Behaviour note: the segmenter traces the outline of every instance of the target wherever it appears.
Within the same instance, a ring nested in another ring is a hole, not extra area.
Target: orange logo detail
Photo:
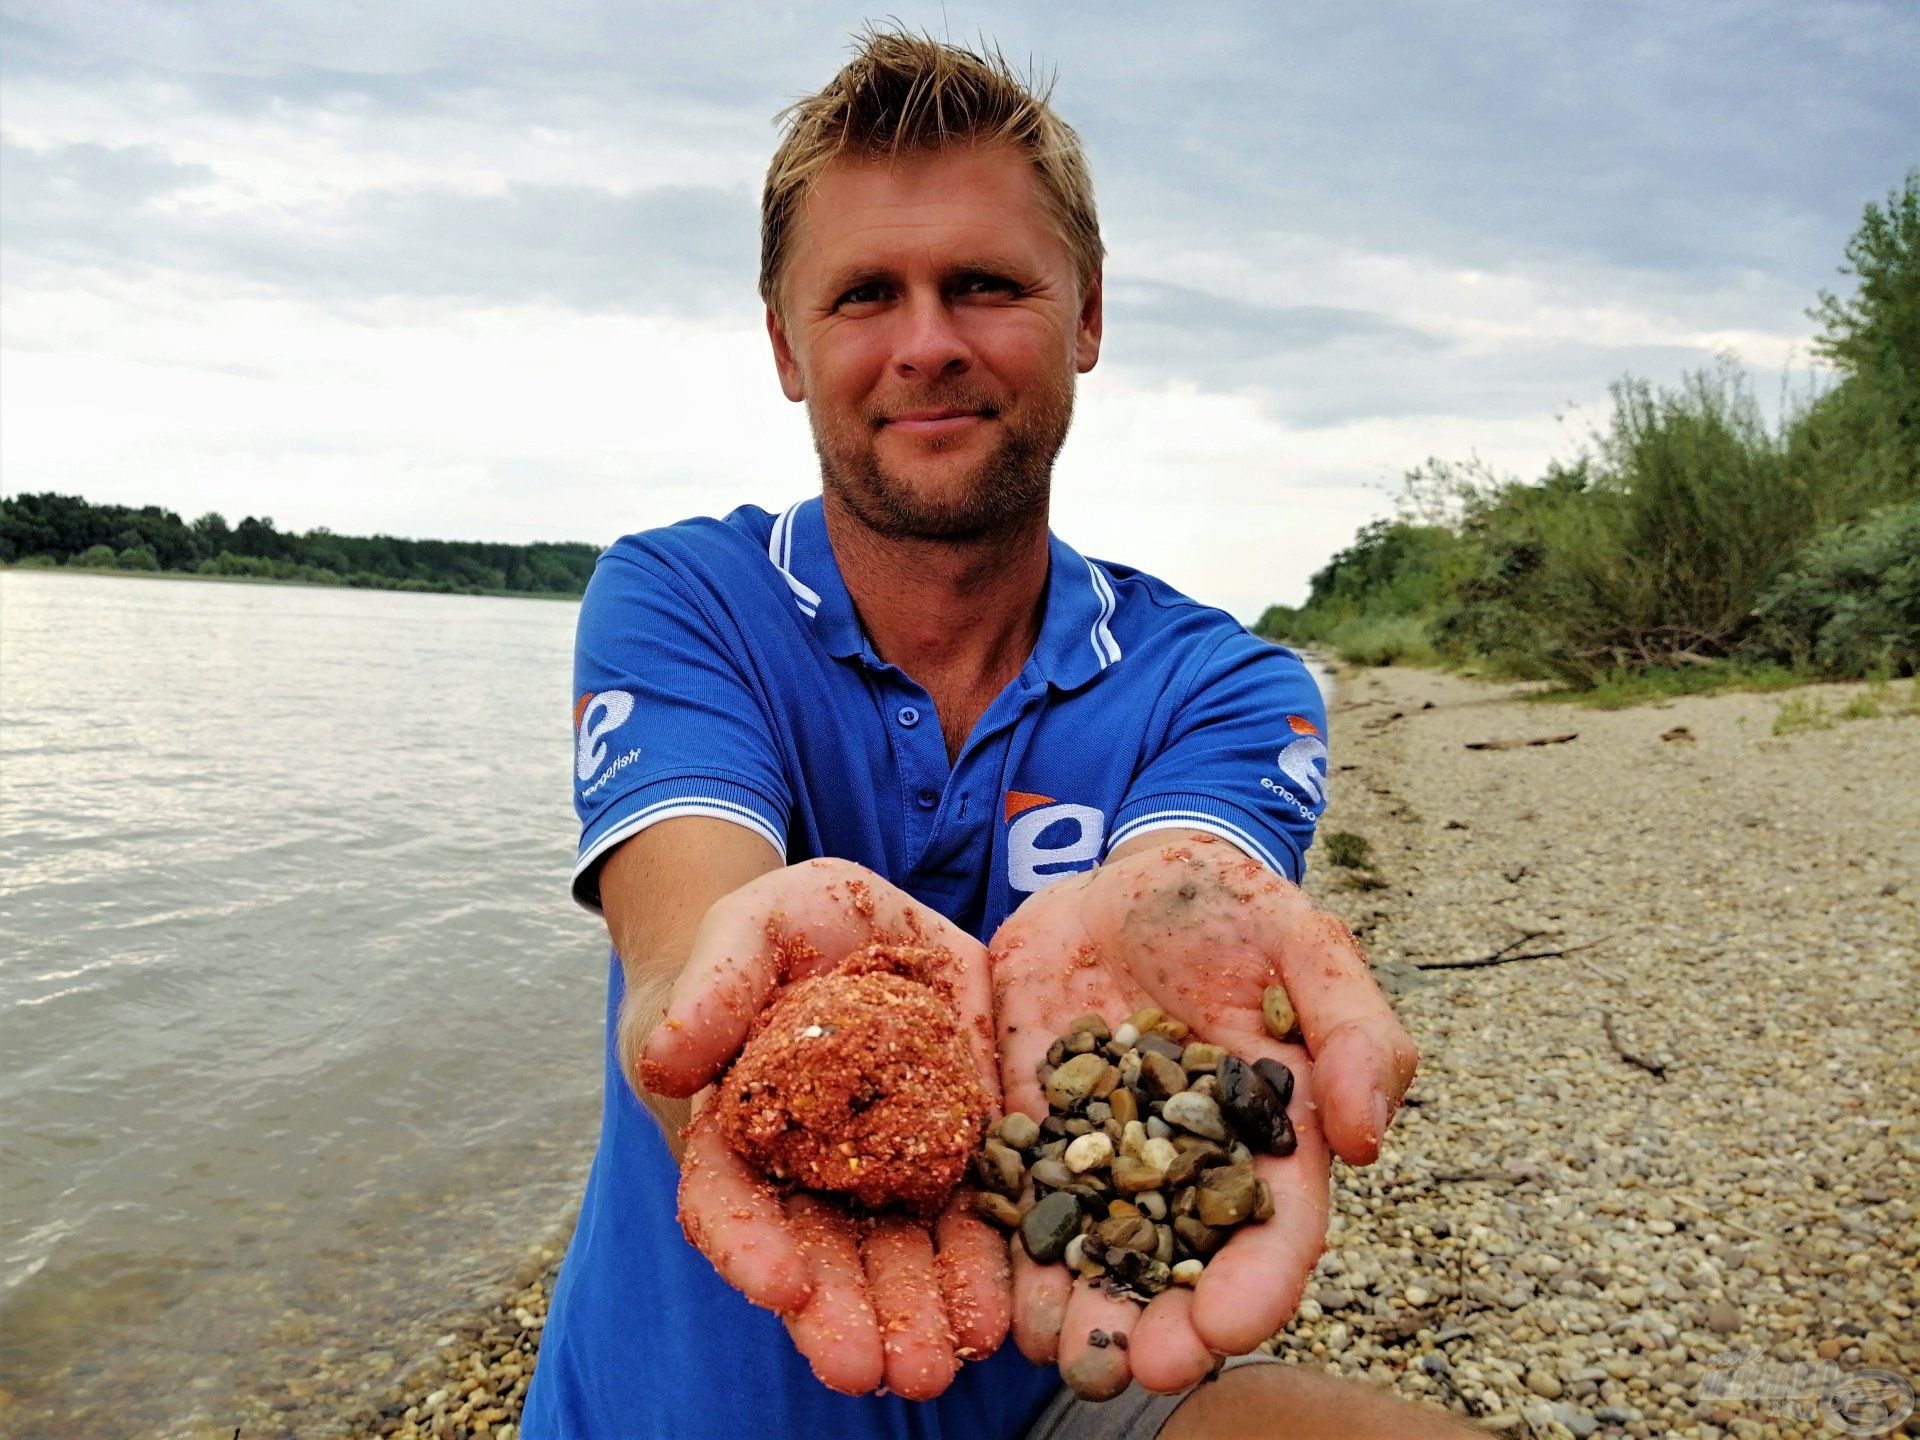
[[[1051,797],[1033,793],[1009,790],[1005,798],[1005,820],[1010,823],[1020,813],[1038,806],[1055,803]]]
[[[1317,736],[1321,735],[1318,729],[1309,719],[1298,716],[1288,716],[1288,723],[1294,733]]]
[[[594,692],[589,692],[580,696],[577,701],[573,713],[573,721],[576,732],[579,730],[583,715],[587,707],[594,698]]]

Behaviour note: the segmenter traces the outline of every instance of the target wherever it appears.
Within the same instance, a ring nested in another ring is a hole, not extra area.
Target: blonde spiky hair
[[[1077,134],[1047,104],[1053,85],[1020,78],[993,46],[981,54],[924,36],[869,26],[856,37],[856,55],[822,90],[788,107],[775,118],[786,127],[769,167],[763,192],[760,294],[780,314],[779,285],[790,258],[794,227],[809,187],[829,164],[844,156],[865,160],[935,152],[958,145],[1005,143],[1019,147],[1032,161],[1052,222],[1071,253],[1083,295],[1104,259],[1089,171]]]

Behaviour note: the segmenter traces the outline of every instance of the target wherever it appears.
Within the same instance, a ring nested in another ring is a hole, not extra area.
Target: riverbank
[[[131,569],[66,565],[29,565],[0,563],[0,574],[16,573],[36,575],[78,575],[126,579],[207,582],[225,584],[279,586],[341,591],[376,591],[390,593],[469,596],[487,598],[514,598],[578,602],[583,596],[575,593],[472,588],[440,589],[399,585],[356,585],[344,579],[337,582],[325,582],[264,576],[204,574],[192,571]]]
[[[1322,829],[1364,838],[1370,868],[1341,868],[1317,845],[1309,887],[1363,936],[1426,1060],[1377,1166],[1338,1172],[1329,1253],[1278,1352],[1470,1414],[1494,1433],[1519,1436],[1813,1437],[1833,1430],[1726,1394],[1771,1364],[1920,1374],[1914,1307],[1920,1279],[1920,1139],[1909,1037],[1919,1031],[1920,720],[1908,714],[1777,728],[1781,699],[1734,692],[1608,712],[1528,704],[1523,687],[1486,685],[1427,670],[1346,671],[1334,709],[1334,802]],[[550,1287],[557,1242],[530,1257],[499,1305],[450,1336],[355,1434],[512,1439]],[[1804,709],[1839,715],[1864,686],[1796,691]],[[1574,733],[1560,744],[1467,748]],[[1419,967],[1498,959],[1469,970]]]

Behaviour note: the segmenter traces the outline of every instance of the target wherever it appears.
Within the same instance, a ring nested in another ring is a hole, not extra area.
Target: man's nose
[[[896,372],[903,378],[931,380],[965,373],[971,364],[971,347],[957,325],[954,311],[941,294],[924,292],[912,295],[900,313],[902,328],[896,343],[894,361]]]

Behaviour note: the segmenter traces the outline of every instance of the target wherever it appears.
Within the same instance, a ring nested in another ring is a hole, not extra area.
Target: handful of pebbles
[[[1288,1066],[1266,1058],[1248,1062],[1215,1045],[1190,1039],[1186,1024],[1150,1007],[1111,1029],[1099,1014],[1083,1015],[1051,1045],[1039,1074],[1050,1112],[1043,1121],[1016,1110],[999,1122],[970,1163],[977,1214],[1017,1235],[1038,1264],[1064,1263],[1084,1277],[1102,1281],[1110,1293],[1146,1300],[1174,1285],[1192,1285],[1235,1228],[1269,1219],[1274,1211],[1269,1186],[1253,1173],[1254,1154],[1289,1155],[1297,1143],[1287,1112],[1295,1080]],[[1263,1008],[1269,1032],[1288,1039],[1295,1021],[1282,986],[1270,986]],[[1030,1181],[1034,1198],[1021,1201]]]

